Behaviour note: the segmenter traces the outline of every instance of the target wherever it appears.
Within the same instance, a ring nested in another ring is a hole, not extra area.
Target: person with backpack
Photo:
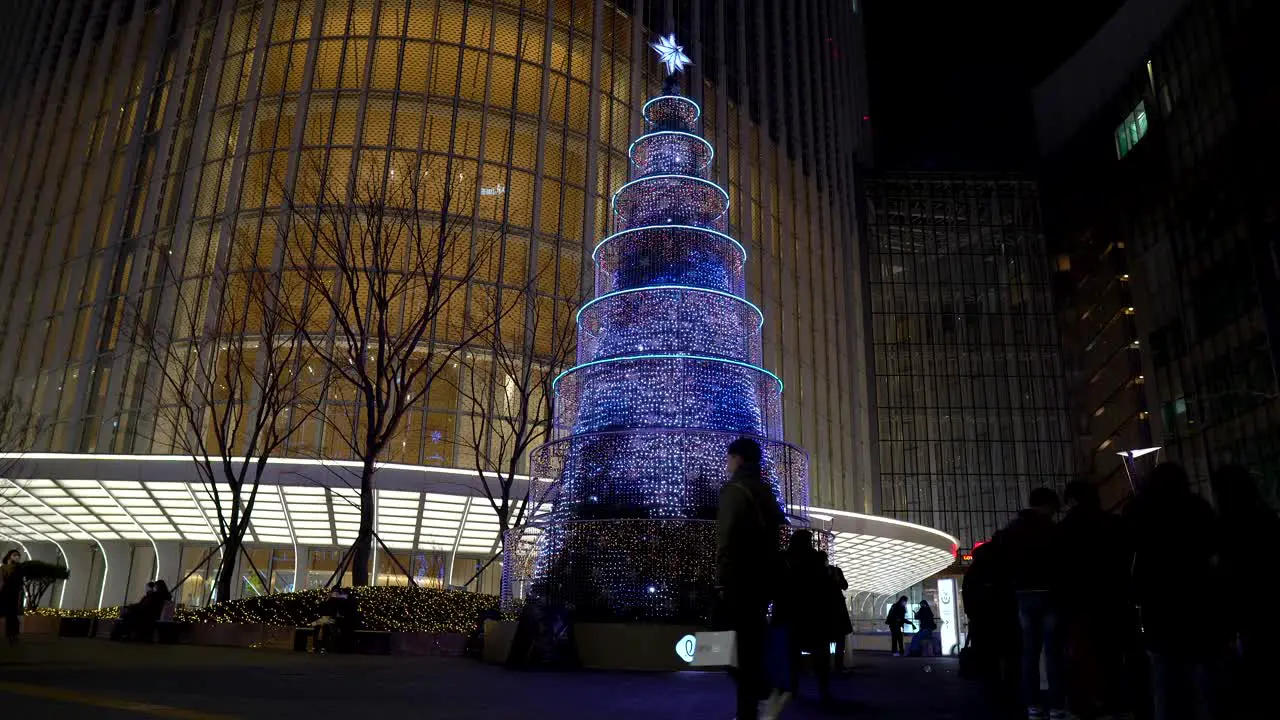
[[[732,441],[727,450],[726,469],[729,480],[721,487],[716,520],[716,581],[719,604],[719,626],[735,632],[737,667],[732,672],[736,685],[737,720],[757,720],[760,716],[759,703],[768,693],[765,675],[765,656],[768,608],[779,580],[779,543],[782,528],[786,523],[782,509],[772,489],[761,476],[762,451],[757,441],[746,437]]]
[[[907,596],[902,596],[892,605],[885,620],[885,624],[889,627],[891,635],[891,651],[894,657],[900,657],[905,653],[903,626],[909,623],[906,617],[908,600]]]

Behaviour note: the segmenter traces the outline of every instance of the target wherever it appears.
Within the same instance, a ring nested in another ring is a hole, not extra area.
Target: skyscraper
[[[1023,506],[1031,489],[1042,485],[1060,489],[1074,474],[1043,234],[1035,184],[1025,179],[1001,175],[909,172],[881,174],[866,183],[866,214],[870,277],[879,478],[876,494],[879,513],[948,530],[967,545],[987,540]]]
[[[1063,280],[1058,300],[1062,319],[1082,462],[1114,506],[1134,491],[1120,453],[1159,447],[1159,458],[1181,462],[1204,493],[1211,470],[1228,462],[1249,466],[1273,502],[1280,502],[1280,387],[1277,383],[1277,340],[1280,336],[1280,265],[1276,226],[1277,90],[1269,68],[1277,10],[1273,3],[1202,0],[1131,0],[1034,92],[1051,251],[1060,256]]]

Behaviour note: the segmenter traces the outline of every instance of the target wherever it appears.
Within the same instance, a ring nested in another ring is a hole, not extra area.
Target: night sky
[[[872,128],[876,150],[875,165],[881,169],[962,170],[1028,170],[1035,164],[1034,131],[1029,98],[1030,89],[1071,55],[1121,4],[1120,0],[1075,0],[1067,4],[1032,0],[861,0],[868,45]]]

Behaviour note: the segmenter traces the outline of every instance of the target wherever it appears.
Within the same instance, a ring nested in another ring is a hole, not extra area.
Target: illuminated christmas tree
[[[668,72],[663,94],[642,106],[646,130],[630,147],[631,180],[615,191],[611,204],[614,231],[594,248],[595,295],[578,313],[578,364],[556,379],[555,440],[533,454],[532,475],[557,482],[550,511],[541,518],[530,590],[576,609],[581,619],[695,621],[707,619],[714,590],[715,516],[728,443],[741,436],[757,438],[764,450],[763,470],[789,514],[803,518],[807,492],[807,459],[803,451],[782,442],[782,380],[760,366],[762,311],[745,298],[746,249],[728,234],[729,194],[711,179],[715,150],[700,134],[700,106],[679,93],[678,73],[689,61],[671,36],[653,44]]]

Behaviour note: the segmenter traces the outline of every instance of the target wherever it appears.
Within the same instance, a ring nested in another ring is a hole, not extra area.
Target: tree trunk
[[[361,483],[361,498],[360,502],[361,516],[360,524],[352,556],[352,585],[360,587],[369,585],[373,543],[374,537],[375,507],[373,491],[373,478],[374,468],[372,462],[366,461],[363,468]]]
[[[222,559],[219,567],[215,589],[215,596],[218,602],[226,602],[232,598],[232,589],[236,576],[236,571],[242,543],[242,535],[238,532],[231,532],[224,542]]]

